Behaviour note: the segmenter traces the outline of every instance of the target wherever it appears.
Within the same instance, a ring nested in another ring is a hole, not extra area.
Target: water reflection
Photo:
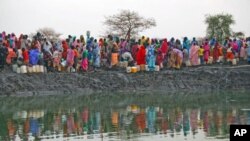
[[[0,126],[1,124],[0,134],[1,140],[67,140],[65,139],[74,140],[122,140],[170,140],[185,140],[228,139],[229,135],[229,124],[250,124],[250,114],[248,101],[247,103],[239,101],[242,97],[238,99],[238,103],[228,103],[228,101],[221,97],[207,105],[202,105],[199,103],[188,105],[184,102],[176,103],[172,98],[157,96],[159,97],[145,95],[140,97],[143,99],[160,100],[152,103],[146,101],[130,101],[133,96],[129,95],[128,99],[124,98],[119,101],[111,95],[110,104],[98,96],[99,102],[93,102],[97,100],[95,96],[88,97],[82,96],[71,99],[69,95],[66,99],[72,102],[79,102],[76,106],[63,106],[64,101],[66,104],[65,98],[57,98],[49,102],[61,101],[62,105],[54,106],[52,110],[46,108],[42,109],[45,105],[35,108],[27,109],[17,108],[17,111],[13,110],[8,112],[2,109],[0,117]],[[31,98],[17,98],[17,103],[21,101],[25,104]],[[88,103],[80,98],[91,100],[92,104],[85,104]],[[112,97],[114,98],[116,104],[112,104]],[[230,98],[237,99],[234,94]],[[45,97],[36,99],[43,99],[47,101]],[[7,101],[14,98],[6,98]],[[3,105],[8,104],[1,101]],[[79,101],[86,102],[82,104]],[[38,104],[35,101],[34,105]],[[247,95],[241,94],[245,96],[248,97]],[[210,95],[214,97],[215,95]]]

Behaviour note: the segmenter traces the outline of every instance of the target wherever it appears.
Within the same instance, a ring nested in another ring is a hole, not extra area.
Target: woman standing
[[[174,52],[176,57],[174,58],[176,58],[175,63],[175,67],[176,69],[180,69],[182,64],[183,59],[183,55],[182,51],[176,48],[174,48],[173,51]]]
[[[198,63],[199,61],[198,62],[199,57],[198,53],[199,47],[195,44],[197,43],[194,43],[191,48],[190,51],[190,61],[192,66],[196,66],[200,64]]]
[[[155,68],[155,56],[154,52],[155,50],[154,45],[149,45],[147,53],[147,62],[149,70],[154,70]]]
[[[139,51],[137,53],[136,57],[137,65],[145,65],[146,63],[146,51],[144,45],[142,45],[139,47]]]
[[[204,60],[207,65],[208,61],[210,53],[210,48],[208,42],[206,41],[204,45]]]
[[[100,49],[97,43],[97,42],[96,38],[94,41],[93,54],[93,63],[94,69],[101,67],[100,66]]]
[[[119,56],[118,57],[119,53],[118,55],[119,49],[118,44],[117,43],[113,43],[113,46],[111,50],[112,54],[111,52],[111,67],[116,66],[118,64],[118,60]]]
[[[81,64],[83,71],[87,71],[88,69],[88,51],[89,50],[85,49],[82,54],[82,63]]]
[[[60,73],[61,70],[61,65],[60,64],[62,56],[62,53],[56,48],[54,52],[53,53],[53,68],[57,69]]]
[[[227,57],[226,57],[228,62],[232,62],[234,58],[234,55],[232,46],[230,44],[227,46],[229,46],[227,50]]]
[[[24,48],[22,48],[22,55],[23,61],[25,65],[28,65],[29,61],[29,55],[28,51]]]
[[[73,68],[75,53],[74,54],[74,49],[73,44],[70,49],[67,50],[67,59],[66,57],[67,65],[67,71],[70,72],[71,72],[72,66]]]
[[[66,41],[62,41],[62,45],[63,49],[62,57],[65,61],[67,57],[67,52],[69,47],[68,46],[67,42]]]
[[[218,61],[219,57],[219,45],[220,47],[219,43],[216,42],[213,50],[213,63],[216,63]]]

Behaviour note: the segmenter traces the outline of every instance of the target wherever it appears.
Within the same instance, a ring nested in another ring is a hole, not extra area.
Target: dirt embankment
[[[0,75],[0,95],[17,95],[21,96],[30,95],[43,95],[66,94],[73,94],[75,93],[86,94],[94,92],[126,92],[161,91],[163,92],[190,91],[188,92],[197,91],[230,90],[240,89],[243,90],[250,90],[250,68],[249,64],[244,66],[228,67],[219,67],[205,66],[194,68],[185,68],[181,70],[165,70],[158,72],[141,72],[134,74],[128,74],[123,71],[107,71],[101,70],[97,72],[87,73],[58,73],[36,74],[20,74],[1,72]]]

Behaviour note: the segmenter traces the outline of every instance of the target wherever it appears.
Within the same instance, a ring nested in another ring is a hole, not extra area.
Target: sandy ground
[[[134,92],[157,91],[167,92],[184,91],[192,92],[195,91],[204,91],[229,90],[238,90],[236,89],[246,90],[250,90],[250,65],[230,66],[212,65],[214,66],[205,66],[186,68],[179,70],[173,70],[165,69],[159,72],[141,72],[133,74],[127,74],[124,69],[122,70],[98,70],[97,72],[77,73],[57,73],[35,74],[16,74],[7,69],[3,70],[0,74],[0,95],[15,95],[19,96],[40,95],[72,94],[76,93],[85,94],[96,92]]]

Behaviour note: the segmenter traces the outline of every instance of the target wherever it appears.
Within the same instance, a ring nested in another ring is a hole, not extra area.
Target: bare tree
[[[37,34],[40,34],[45,38],[50,41],[56,42],[57,41],[61,38],[59,38],[62,34],[61,33],[57,33],[54,29],[46,27],[42,28],[41,28],[37,30]]]
[[[112,33],[113,35],[117,35],[126,39],[130,39],[131,36],[135,36],[139,34],[138,33],[150,28],[157,25],[154,19],[152,18],[147,19],[141,16],[137,13],[132,11],[127,10],[123,10],[119,13],[111,16],[105,17],[105,19],[104,26],[105,24],[108,28],[107,33]]]

